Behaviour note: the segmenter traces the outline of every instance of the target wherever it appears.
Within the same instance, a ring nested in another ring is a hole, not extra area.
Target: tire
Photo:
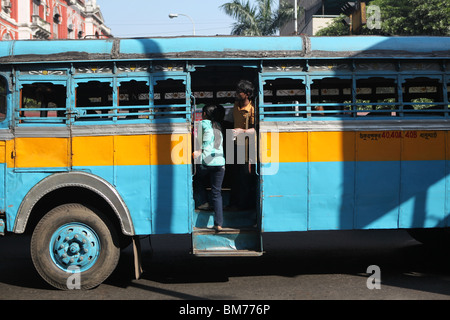
[[[90,289],[99,285],[110,276],[116,267],[120,256],[119,238],[110,221],[100,213],[95,212],[80,204],[63,204],[51,210],[40,220],[33,233],[31,241],[31,254],[33,263],[37,271],[44,280],[54,287],[62,290],[75,289]]]

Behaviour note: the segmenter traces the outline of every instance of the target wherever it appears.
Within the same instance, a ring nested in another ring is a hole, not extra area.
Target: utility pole
[[[294,34],[297,35],[298,33],[298,19],[297,4],[297,0],[294,0]]]

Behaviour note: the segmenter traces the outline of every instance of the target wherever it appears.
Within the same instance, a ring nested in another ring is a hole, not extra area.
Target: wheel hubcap
[[[100,252],[100,242],[96,233],[89,226],[79,223],[71,223],[61,226],[53,235],[50,242],[50,251],[53,262],[60,268],[65,271],[70,270],[70,272],[82,272],[87,270],[95,264]]]

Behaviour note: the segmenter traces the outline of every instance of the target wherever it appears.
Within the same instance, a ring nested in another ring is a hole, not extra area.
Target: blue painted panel
[[[159,165],[155,166],[151,166],[151,178],[152,220],[152,233],[156,234],[173,233],[189,233],[191,229],[190,214],[193,208],[192,191],[192,182],[190,165]]]
[[[444,217],[444,226],[450,226],[450,161],[446,161],[446,170],[445,183],[446,187],[445,194],[446,197],[445,202],[445,208],[444,215],[447,217]]]
[[[200,234],[196,234],[193,238],[193,247],[197,250],[222,251],[246,250],[259,251],[260,249],[260,238],[259,233],[255,232],[226,233],[222,233],[218,233]]]
[[[190,165],[156,165],[152,166],[105,166],[91,167],[83,169],[99,176],[115,186],[128,208],[132,219],[136,234],[140,235],[153,234],[178,233],[189,233],[191,229],[189,214],[192,210],[191,197],[192,192],[191,180]]]
[[[263,231],[268,232],[345,229],[382,229],[391,228],[440,227],[448,225],[450,196],[448,164],[446,170],[445,161],[383,161],[361,162],[340,162],[280,163],[277,175],[263,176],[262,197]]]
[[[9,56],[11,53],[11,49],[14,43],[14,41],[1,41],[0,44],[0,56],[2,57]]]
[[[446,170],[445,165],[445,161],[410,161],[402,163],[402,176],[401,193],[400,197],[401,201],[399,224],[400,228],[421,227],[441,227],[446,225],[446,221],[448,217],[448,212],[446,212],[445,203],[446,190],[445,177]]]
[[[357,171],[355,185],[355,229],[386,228],[398,228],[399,204],[400,182],[400,161],[388,161],[384,162],[378,161],[371,161],[369,162],[361,161],[356,163],[356,169]]]
[[[354,170],[355,166],[354,162],[312,162],[310,165],[310,187],[309,210],[309,222],[308,229],[311,230],[349,229],[353,228],[354,198]]]
[[[311,37],[311,50],[332,51],[354,51],[377,50],[390,50],[420,53],[424,52],[443,51],[450,51],[450,37],[394,37],[372,36],[368,37],[360,36],[348,36],[346,37]]]
[[[106,166],[77,167],[73,169],[91,173],[100,177],[115,186],[129,210],[135,229],[135,234],[142,235],[156,233],[189,233],[191,229],[190,216],[193,207],[192,200],[192,191],[190,165],[159,165],[155,166]],[[11,168],[7,170],[8,187],[6,194],[6,207],[8,231],[12,231],[20,204],[28,192],[40,181],[52,173],[46,172],[27,172],[15,173]]]
[[[92,54],[110,54],[113,46],[113,41],[111,40],[58,40],[56,41],[48,41],[44,42],[40,41],[15,41],[13,51],[14,55],[33,54],[42,54],[46,55],[70,52],[84,52]],[[0,53],[2,53],[1,49]]]
[[[171,53],[197,51],[210,52],[245,51],[277,51],[281,50],[294,51],[301,51],[303,47],[301,37],[244,37],[182,37],[178,38],[164,38],[142,39],[121,39],[120,52],[123,54],[148,54]]]
[[[130,212],[135,230],[136,234],[140,235],[151,234],[150,182],[150,166],[115,166],[115,185],[119,193],[124,200]]]
[[[307,202],[308,198],[307,181],[308,181],[307,172],[308,167],[307,163],[280,163],[277,174],[271,175],[266,175],[262,176],[262,194],[263,202],[262,206],[263,226],[263,232],[300,231],[307,230]]]
[[[14,226],[18,210],[24,198],[29,191],[40,181],[49,175],[51,173],[37,172],[30,172],[16,173],[12,171],[14,169],[8,168],[6,172],[6,184],[8,187],[6,190],[5,200],[6,204],[7,231],[13,231]]]

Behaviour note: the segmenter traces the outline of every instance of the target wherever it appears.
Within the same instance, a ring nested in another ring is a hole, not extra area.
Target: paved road
[[[159,236],[152,239],[153,256],[144,258],[145,273],[140,280],[132,280],[132,258],[131,248],[124,249],[118,268],[106,282],[93,290],[85,291],[60,291],[50,288],[35,272],[28,249],[29,237],[11,236],[0,238],[0,299],[61,299],[66,300],[89,299],[101,300],[120,299],[132,300],[201,299],[225,300],[248,299],[267,303],[271,300],[361,299],[365,300],[392,299],[450,299],[450,256],[445,248],[430,248],[419,244],[402,231],[386,231],[321,232],[272,234],[264,236],[265,256],[249,258],[199,258],[189,255],[189,238],[185,236]],[[381,289],[367,289],[367,280],[372,273],[366,271],[371,264],[380,267]],[[141,239],[144,254],[151,252],[147,239]]]

